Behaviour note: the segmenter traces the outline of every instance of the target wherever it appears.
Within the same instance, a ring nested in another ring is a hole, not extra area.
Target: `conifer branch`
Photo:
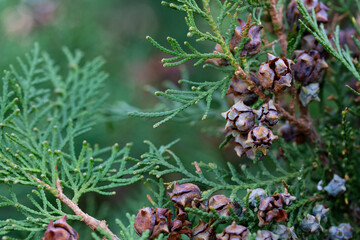
[[[141,162],[142,165],[151,166],[150,174],[160,178],[167,174],[176,173],[181,173],[184,177],[179,180],[175,180],[170,183],[171,185],[176,181],[180,184],[188,182],[197,182],[203,184],[208,187],[208,190],[203,192],[203,198],[206,199],[217,191],[226,190],[231,192],[230,196],[236,196],[240,190],[252,189],[260,187],[270,188],[271,185],[282,184],[283,181],[288,181],[307,174],[311,168],[302,169],[299,165],[294,172],[281,171],[284,169],[278,165],[276,159],[271,159],[277,166],[279,173],[286,174],[279,177],[274,177],[275,173],[270,174],[266,168],[263,168],[262,175],[255,177],[246,168],[242,168],[240,173],[228,162],[228,169],[223,169],[212,163],[208,164],[202,163],[204,162],[195,163],[195,174],[192,170],[186,169],[181,160],[168,148],[174,144],[172,143],[166,146],[162,146],[158,148],[148,141],[144,142],[149,145],[149,152],[142,155],[143,160]],[[231,181],[228,181],[228,172],[231,172]],[[252,179],[252,183],[247,182],[245,179]],[[173,162],[169,160],[168,156],[174,160]],[[267,180],[266,177],[270,177]],[[206,172],[209,174],[204,174]]]
[[[314,10],[311,17],[304,4],[301,0],[297,0],[299,10],[304,19],[309,25],[309,27],[303,20],[299,19],[300,23],[309,31],[324,48],[328,52],[344,65],[360,82],[360,73],[357,69],[354,63],[350,54],[349,49],[345,49],[341,48],[339,37],[339,26],[337,26],[335,31],[333,40],[335,46],[331,43],[327,33],[323,25],[319,26],[316,20]]]
[[[81,217],[81,221],[82,221],[88,225],[93,231],[98,230],[96,231],[103,232],[99,229],[101,229],[111,235],[113,240],[120,240],[115,234],[111,232],[106,223],[106,221],[102,220],[103,221],[97,220],[97,219],[82,211],[79,206],[64,194],[63,191],[59,178],[56,179],[56,188],[54,188],[37,178],[29,174],[30,177],[34,179],[37,183],[45,187],[46,190],[52,194],[71,209],[73,210],[73,211],[76,215]]]
[[[2,94],[0,101],[0,118],[1,126],[0,139],[3,144],[0,147],[0,181],[6,184],[24,185],[33,189],[32,193],[28,195],[32,205],[37,208],[38,212],[19,202],[13,189],[9,188],[11,199],[4,197],[0,198],[0,207],[11,206],[18,206],[18,210],[29,219],[33,219],[37,216],[41,216],[42,221],[32,223],[37,227],[30,228],[21,220],[9,219],[16,227],[10,230],[25,230],[30,232],[28,236],[33,236],[33,232],[45,229],[50,220],[68,215],[68,219],[79,220],[78,215],[70,215],[63,211],[61,202],[56,201],[56,205],[51,204],[44,190],[48,192],[70,206],[80,217],[87,218],[77,207],[78,200],[86,193],[93,192],[104,195],[112,195],[116,193],[109,190],[136,182],[144,177],[140,174],[145,170],[138,167],[136,160],[128,158],[131,147],[131,143],[120,149],[117,143],[113,147],[99,148],[96,144],[93,148],[85,140],[77,155],[75,148],[77,137],[90,129],[97,117],[98,108],[105,98],[100,90],[107,75],[101,71],[103,61],[99,58],[84,64],[80,64],[82,55],[79,51],[72,55],[68,50],[64,50],[69,62],[68,75],[63,79],[59,74],[59,69],[46,53],[41,53],[37,44],[33,51],[23,60],[19,58],[20,69],[11,65],[11,71],[6,71],[3,79]],[[86,222],[94,229],[100,227],[107,230],[107,226],[102,222],[95,222],[90,217]],[[63,185],[70,190],[70,195],[64,195],[59,184],[59,178],[63,180]],[[4,225],[0,222],[0,232],[6,234],[9,230],[4,229]]]

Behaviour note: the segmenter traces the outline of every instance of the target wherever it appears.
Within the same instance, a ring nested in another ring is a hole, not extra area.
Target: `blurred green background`
[[[187,27],[185,23],[183,14],[161,6],[161,0],[139,0],[133,1],[127,0],[65,0],[61,1],[49,0],[0,0],[0,63],[1,69],[7,69],[9,64],[15,64],[17,56],[22,56],[32,48],[35,42],[39,43],[42,50],[47,51],[60,66],[66,67],[65,58],[61,50],[64,45],[72,50],[79,49],[85,53],[85,60],[101,55],[106,61],[105,70],[110,76],[103,94],[108,93],[109,97],[103,110],[106,114],[110,108],[121,111],[115,119],[108,116],[89,133],[78,138],[79,144],[85,139],[92,144],[98,143],[102,146],[112,145],[117,142],[122,145],[132,141],[134,144],[132,155],[137,158],[148,149],[142,140],[149,139],[157,145],[166,144],[178,138],[183,140],[174,147],[175,152],[188,164],[194,161],[217,162],[222,158],[219,154],[228,154],[235,156],[233,150],[226,152],[221,152],[217,150],[222,138],[214,137],[203,133],[207,123],[202,123],[191,126],[186,123],[172,121],[157,129],[153,129],[154,120],[138,119],[129,119],[126,115],[122,102],[144,109],[153,107],[159,102],[157,98],[147,90],[150,85],[160,89],[164,89],[164,83],[169,82],[176,85],[181,76],[181,68],[163,68],[161,63],[162,53],[151,45],[145,38],[148,34],[161,43],[166,44],[166,36],[172,36],[182,42],[186,39]],[[137,210],[147,204],[146,190],[142,183],[135,186],[131,186],[121,189],[116,196],[108,197],[101,197],[89,194],[81,203],[81,207],[99,219],[106,219],[115,232],[118,230],[114,222],[115,218],[125,219],[125,212],[136,214]],[[219,76],[214,71],[205,71],[201,68],[194,72],[190,63],[187,67],[192,81],[210,81],[217,80]],[[79,232],[82,239],[89,239],[89,229],[83,224],[79,223],[75,225]],[[211,44],[199,46],[209,51],[214,48]],[[7,216],[15,214],[12,210]],[[203,113],[199,112],[199,121]]]

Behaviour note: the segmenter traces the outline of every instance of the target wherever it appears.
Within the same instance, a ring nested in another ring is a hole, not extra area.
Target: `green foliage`
[[[308,27],[300,18],[301,24],[309,31],[324,48],[328,52],[343,64],[360,82],[360,71],[356,67],[351,56],[350,50],[346,47],[345,49],[341,48],[339,37],[339,26],[336,27],[334,34],[334,38],[332,39],[333,43],[331,42],[325,29],[323,25],[319,26],[316,20],[315,14],[314,10],[311,17],[305,6],[301,0],[297,0],[299,6],[299,10],[301,14],[309,25]]]
[[[223,79],[215,82],[205,82],[199,83],[186,80],[182,80],[181,82],[185,82],[197,86],[192,88],[192,91],[188,91],[168,90],[164,92],[157,92],[156,95],[164,97],[169,99],[173,101],[181,103],[180,106],[172,110],[160,112],[155,112],[143,113],[135,112],[129,113],[130,116],[145,117],[149,118],[158,117],[165,117],[164,119],[154,124],[154,128],[155,128],[166,122],[170,120],[183,111],[189,107],[196,104],[200,101],[205,100],[206,102],[206,107],[205,112],[202,119],[206,119],[210,110],[211,104],[213,97],[214,92],[220,88],[227,89],[229,82],[232,79],[228,76]],[[223,90],[223,96],[225,93]]]
[[[97,113],[106,96],[101,93],[103,82],[108,76],[101,71],[103,60],[98,58],[84,64],[79,63],[83,55],[79,52],[72,54],[65,48],[64,51],[69,63],[66,75],[62,75],[60,70],[46,53],[41,53],[37,44],[33,51],[23,59],[19,58],[19,67],[10,66],[11,71],[6,71],[3,79],[2,90],[0,120],[1,124],[0,169],[0,181],[9,189],[9,196],[3,195],[0,203],[0,207],[15,207],[27,220],[6,219],[0,222],[0,234],[8,234],[10,230],[30,232],[26,239],[32,239],[35,232],[44,230],[51,219],[57,219],[67,213],[69,220],[78,220],[82,218],[63,209],[61,202],[55,198],[59,192],[56,185],[57,178],[61,180],[61,184],[67,194],[74,203],[78,203],[80,197],[87,193],[92,192],[104,195],[112,195],[111,189],[133,183],[142,179],[141,172],[135,162],[128,164],[133,160],[126,160],[129,154],[131,145],[127,145],[122,149],[116,144],[112,147],[101,148],[97,146],[92,147],[85,140],[77,152],[75,139],[80,135],[89,130],[97,118]],[[18,185],[30,186],[25,191],[29,192],[28,196],[29,204],[18,198],[16,190]],[[138,174],[132,174],[136,169]]]
[[[336,73],[327,73],[327,81],[322,83],[321,104],[308,107],[312,115],[317,117],[321,143],[299,145],[279,139],[267,156],[257,158],[252,162],[244,158],[225,163],[210,163],[205,159],[198,160],[194,156],[182,157],[172,151],[176,141],[158,148],[148,140],[149,150],[138,159],[130,156],[131,143],[120,148],[118,144],[108,147],[93,146],[85,141],[81,144],[80,137],[101,120],[99,114],[106,98],[103,88],[107,74],[102,72],[103,61],[100,57],[82,64],[82,54],[64,49],[68,68],[59,68],[47,53],[41,53],[37,44],[33,51],[4,73],[0,103],[0,189],[0,210],[16,209],[21,215],[0,219],[0,234],[25,239],[39,239],[50,220],[66,215],[69,221],[83,221],[58,198],[62,189],[72,202],[82,207],[82,200],[89,194],[114,195],[117,187],[129,185],[145,179],[144,183],[149,190],[146,200],[136,203],[139,207],[146,206],[175,209],[167,193],[175,183],[195,183],[201,186],[203,203],[215,194],[224,194],[241,205],[243,211],[241,215],[230,207],[230,216],[221,216],[214,209],[196,208],[185,208],[193,227],[201,219],[205,221],[215,220],[210,223],[220,232],[233,221],[246,226],[252,233],[248,239],[255,239],[257,230],[273,230],[277,224],[272,221],[268,226],[258,227],[258,209],[249,205],[249,191],[258,188],[264,188],[269,195],[283,192],[286,187],[296,198],[291,205],[284,207],[288,215],[287,227],[295,226],[297,236],[305,236],[299,225],[305,215],[310,213],[317,200],[327,204],[331,209],[327,216],[330,221],[321,223],[325,229],[345,221],[352,223],[351,209],[358,209],[359,166],[358,161],[359,141],[357,128],[360,108],[339,83],[347,83],[350,73],[360,80],[360,73],[349,49],[341,47],[338,27],[334,39],[329,39],[324,26],[317,23],[314,12],[310,15],[301,0],[297,2],[304,19],[298,29],[288,36],[287,57],[291,57],[294,50],[299,48],[302,35],[308,30],[338,62],[329,62]],[[195,43],[185,42],[183,47],[175,38],[166,38],[170,47],[165,47],[150,37],[146,37],[154,46],[170,56],[163,59],[164,67],[173,67],[192,61],[196,67],[204,63],[204,68],[218,71],[222,80],[202,80],[191,81],[184,70],[180,86],[172,85],[165,91],[157,91],[156,95],[162,97],[163,104],[148,112],[133,112],[128,115],[149,118],[162,118],[154,127],[159,126],[174,118],[193,123],[203,113],[203,118],[220,118],[220,112],[228,108],[227,102],[224,98],[235,71],[241,68],[246,76],[250,76],[250,70],[257,69],[266,50],[264,46],[258,54],[250,57],[241,55],[242,48],[250,38],[244,37],[234,51],[230,51],[229,44],[239,17],[251,13],[253,22],[260,26],[263,13],[271,8],[269,1],[251,0],[202,0],[171,0],[161,4],[184,13],[189,32],[187,37],[195,37]],[[146,240],[151,233],[147,231],[139,237],[134,229],[136,211],[126,215],[127,220],[116,220],[119,229],[116,233],[121,240]],[[345,178],[347,191],[335,200],[316,188],[321,179],[325,186],[335,172]],[[109,113],[114,120],[124,116],[123,111],[138,111],[128,104]],[[105,228],[98,227],[91,235],[93,239],[114,238]],[[203,42],[219,45],[224,52],[205,52],[199,45]],[[221,68],[205,62],[213,58],[221,58],[229,64]],[[261,99],[253,105],[254,110],[272,97],[270,92],[264,91],[265,99]],[[345,13],[350,12],[349,2],[340,1],[339,12]],[[268,44],[275,34],[267,32],[263,43]],[[326,230],[317,236],[311,235],[309,239],[323,239],[326,235]],[[219,148],[222,148],[233,139],[229,134]],[[195,160],[193,168],[186,165],[186,159]],[[340,63],[351,72],[343,74]],[[286,1],[278,1],[278,10]],[[326,94],[335,94],[327,102]],[[220,132],[213,124],[211,132]],[[166,239],[167,235],[160,235],[158,239]],[[294,111],[293,116],[305,114]],[[360,234],[357,227],[353,235]],[[179,149],[179,155],[186,151]],[[360,43],[353,38],[359,48]],[[277,46],[273,45],[273,54]],[[193,145],[192,151],[198,151]],[[329,164],[324,164],[325,157]],[[331,110],[325,110],[330,105]]]
[[[215,1],[216,5],[212,6],[208,0],[204,0],[201,7],[195,0],[175,0],[174,3],[162,2],[162,4],[179,11],[186,13],[185,21],[189,28],[188,37],[195,37],[196,42],[208,41],[219,45],[223,49],[223,53],[218,52],[210,53],[202,53],[186,41],[184,45],[189,48],[191,53],[186,52],[175,38],[168,37],[167,40],[172,48],[170,49],[163,46],[150,37],[146,38],[157,48],[173,57],[163,58],[164,67],[170,67],[179,65],[193,59],[197,60],[193,66],[197,66],[212,58],[219,58],[229,62],[230,66],[227,68],[216,67],[211,64],[205,64],[204,67],[212,68],[226,74],[220,81],[211,81],[197,82],[186,80],[179,81],[180,84],[185,83],[191,86],[186,90],[181,90],[169,89],[164,92],[156,92],[157,96],[166,98],[176,103],[180,103],[179,106],[173,105],[171,110],[167,110],[159,112],[130,112],[129,115],[138,117],[149,118],[164,118],[152,126],[155,128],[172,119],[188,108],[197,104],[202,101],[205,101],[206,107],[202,120],[206,119],[209,113],[215,92],[220,92],[222,99],[225,95],[235,70],[238,66],[237,62],[242,62],[248,71],[249,65],[255,61],[253,60],[246,64],[246,58],[240,56],[242,48],[249,38],[243,38],[239,46],[235,48],[235,53],[232,54],[228,46],[237,23],[237,16],[245,12],[252,13],[259,24],[262,11],[267,5],[258,1]],[[196,23],[195,15],[199,16],[212,31],[200,30]],[[216,17],[213,14],[212,7],[217,8],[219,12]],[[223,30],[224,26],[229,26],[231,27]]]
[[[290,192],[297,197],[296,203],[287,208],[290,215],[288,226],[296,225],[297,218],[301,218],[309,212],[314,203],[310,196],[301,191],[306,185],[309,193],[314,191],[315,185],[311,183],[312,164],[320,161],[309,148],[305,153],[311,155],[303,155],[304,151],[297,149],[293,146],[285,143],[281,141],[284,151],[284,158],[286,162],[281,162],[274,156],[267,156],[249,168],[243,164],[240,169],[235,168],[231,163],[227,163],[226,169],[220,167],[213,163],[194,162],[194,169],[189,169],[185,168],[180,158],[174,153],[170,149],[177,141],[158,148],[150,142],[146,141],[149,146],[149,151],[142,156],[141,165],[150,169],[149,174],[154,176],[162,181],[166,176],[175,175],[179,177],[166,184],[168,189],[176,182],[180,184],[185,183],[193,183],[198,184],[207,190],[202,192],[202,200],[206,200],[216,193],[221,193],[240,203],[243,208],[247,209],[244,214],[240,217],[233,211],[231,216],[227,217],[219,215],[215,210],[211,212],[207,212],[201,209],[191,208],[185,209],[191,214],[204,220],[215,219],[219,220],[212,224],[215,226],[224,221],[228,223],[235,221],[239,224],[246,225],[251,231],[259,229],[257,225],[258,220],[255,210],[249,206],[247,190],[258,188],[263,188],[269,193],[275,193],[284,191],[281,187],[285,181],[290,187]],[[151,191],[161,204],[152,204],[156,207],[168,207],[169,198],[163,194],[165,191]]]

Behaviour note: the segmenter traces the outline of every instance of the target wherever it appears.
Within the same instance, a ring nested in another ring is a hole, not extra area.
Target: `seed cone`
[[[199,205],[201,197],[201,191],[197,185],[190,183],[181,184],[180,186],[176,181],[172,192],[168,194],[175,205],[175,206],[183,211],[184,211],[186,207],[196,207]]]
[[[310,84],[302,87],[299,96],[300,102],[301,102],[303,106],[307,106],[310,102],[314,100],[316,101],[320,101],[320,99],[318,96],[318,95],[320,91],[320,87],[319,83],[312,83]]]
[[[192,236],[193,236],[192,240],[215,240],[216,229],[212,227],[211,228],[209,223],[205,223],[201,218],[199,221],[199,224],[193,228],[192,232]]]
[[[249,201],[250,205],[253,205],[251,206],[256,207],[257,198],[266,198],[267,196],[267,194],[265,190],[261,188],[257,188],[253,190],[252,189],[250,194],[249,197]]]
[[[325,208],[325,206],[321,204],[316,204],[313,209],[312,212],[312,214],[315,216],[317,216],[322,219],[320,220],[323,222],[327,222],[327,218],[326,213],[330,210],[329,208]]]
[[[281,91],[287,87],[291,87],[292,78],[292,74],[291,65],[294,63],[290,60],[285,58],[280,58],[268,53],[268,61],[261,64],[259,69],[258,76],[259,81],[262,86],[269,91],[277,93]]]
[[[226,195],[215,195],[211,197],[208,202],[208,209],[209,213],[211,211],[210,209],[212,208],[216,210],[219,215],[224,216],[231,216],[230,209],[231,208],[239,215],[240,215],[242,210],[240,205],[237,202],[233,201],[225,196]]]
[[[137,234],[141,236],[146,230],[150,230],[150,237],[151,239],[155,238],[161,234],[162,233],[169,233],[170,231],[171,218],[171,214],[169,210],[165,208],[151,208],[148,207],[138,210],[138,213],[136,217],[134,227],[137,233]]]
[[[278,138],[277,136],[273,134],[271,130],[263,126],[258,126],[253,129],[248,133],[248,137],[245,143],[245,144],[253,149],[256,154],[256,151],[261,151],[266,156],[267,152],[271,146],[273,141],[277,139]]]
[[[245,105],[251,105],[255,103],[257,101],[258,97],[256,94],[248,89],[248,86],[243,80],[239,79],[235,74],[232,79],[232,81],[229,87],[228,92],[227,94],[233,97],[234,101],[234,102],[238,102],[241,100],[243,101]],[[256,82],[257,82],[257,78],[255,77],[253,73],[250,73],[251,79]]]
[[[249,236],[250,232],[246,227],[239,225],[238,226],[234,220],[233,222],[230,226],[226,227],[222,233],[216,235],[217,239],[220,240],[243,240],[248,239],[248,234]]]
[[[61,218],[53,223],[52,219],[49,224],[42,240],[79,240],[79,236],[77,232],[66,222],[66,215]]]
[[[346,187],[345,184],[346,180],[340,177],[336,174],[335,173],[333,178],[328,185],[324,188],[327,192],[330,195],[334,197],[335,197],[340,194],[344,193],[346,191]]]
[[[318,0],[303,0],[303,2],[309,13],[312,14],[312,9],[314,9],[317,22],[320,23],[327,23],[328,21],[328,16],[327,12],[330,11],[328,7]],[[300,24],[298,20],[302,18],[300,13],[298,9],[298,5],[296,1],[297,0],[291,0],[291,1],[288,6],[287,10],[286,15],[287,20],[291,28],[295,25],[298,26]]]
[[[221,114],[227,121],[225,128],[227,130],[237,131],[241,133],[245,133],[247,132],[254,126],[255,122],[255,115],[250,107],[246,106],[241,99],[240,101],[233,105],[228,111]]]
[[[300,226],[302,229],[304,231],[308,233],[317,233],[324,230],[320,224],[321,217],[319,216],[315,216],[308,214],[307,214],[302,221],[300,225]]]
[[[294,72],[294,76],[295,80],[302,84],[304,86],[308,85],[308,84],[317,82],[320,80],[323,70],[329,68],[323,57],[321,57],[318,51],[314,50],[307,51],[305,50],[296,50],[295,53],[297,62],[291,67]]]
[[[284,225],[277,225],[276,229],[274,231],[275,234],[279,235],[280,239],[294,240],[298,239],[295,233],[294,232],[294,227],[289,228]]]
[[[241,134],[234,132],[233,133],[234,137],[235,137],[234,141],[235,147],[234,149],[238,156],[241,157],[245,154],[248,156],[246,157],[253,159],[255,156],[255,154],[252,147],[246,144],[248,134]]]
[[[256,113],[257,117],[258,120],[263,124],[270,128],[277,124],[278,120],[278,114],[275,106],[272,100],[269,101],[269,102],[262,105],[259,110],[255,110],[254,112]]]
[[[286,188],[285,189],[284,193],[282,193],[276,194],[266,198],[261,198],[260,196],[260,204],[258,213],[259,225],[260,226],[266,225],[270,223],[272,219],[276,221],[276,222],[285,221],[287,220],[287,215],[286,210],[282,209],[285,206],[289,205],[292,201],[296,199],[295,197],[291,196],[288,192]]]

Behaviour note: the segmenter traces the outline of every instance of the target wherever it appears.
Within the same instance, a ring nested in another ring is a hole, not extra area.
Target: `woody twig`
[[[47,184],[34,176],[30,174],[28,175],[31,177],[37,182],[41,185],[45,187],[45,189],[51,193],[62,202],[69,207],[70,207],[75,214],[81,217],[81,221],[82,221],[88,225],[93,231],[101,229],[103,233],[104,232],[105,232],[115,240],[120,240],[108,227],[106,221],[97,219],[84,212],[78,205],[66,196],[63,192],[63,190],[59,179],[56,180],[56,188],[53,187]]]
[[[269,11],[274,28],[274,30],[279,40],[280,45],[283,57],[284,56],[286,56],[287,52],[287,46],[288,44],[284,27],[283,18],[283,7],[279,7],[279,9],[278,11],[276,6],[277,4],[277,0],[269,0],[271,7],[270,5]]]

